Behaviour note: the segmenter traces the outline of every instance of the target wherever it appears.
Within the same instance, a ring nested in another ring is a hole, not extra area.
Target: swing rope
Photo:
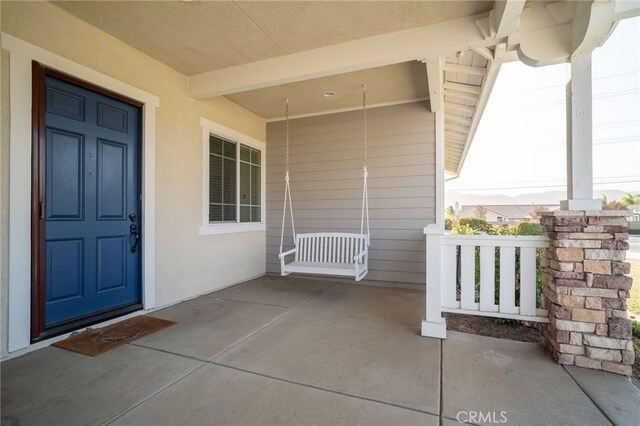
[[[366,83],[363,88],[363,98],[362,102],[363,108],[363,121],[364,125],[363,150],[363,195],[362,206],[361,221],[360,234],[364,236],[364,231],[365,217],[366,219],[366,225],[367,247],[370,243],[369,206],[368,201],[368,185],[367,181],[368,177],[368,173],[367,169],[368,165],[367,148],[368,148],[367,139],[367,113],[366,100],[367,88],[366,90]]]
[[[292,235],[294,246],[296,242],[296,237],[295,228],[292,205],[290,190],[289,163],[289,101],[287,96],[285,106],[286,136],[286,159],[285,182],[285,194],[283,207],[282,224],[280,246],[280,253],[283,253],[284,236],[284,232],[286,213],[287,205],[288,203],[290,215],[292,231]]]

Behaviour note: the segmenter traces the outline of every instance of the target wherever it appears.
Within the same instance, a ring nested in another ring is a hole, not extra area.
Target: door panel
[[[127,179],[128,175],[127,160],[127,154],[128,146],[121,143],[99,139],[97,153],[97,174],[98,194],[97,198],[98,206],[98,220],[125,220],[127,215],[126,212],[127,198]]]
[[[106,237],[98,238],[97,243],[98,254],[97,289],[98,293],[125,288],[127,284],[126,268],[128,252],[128,246],[126,237],[115,236],[117,237]]]
[[[84,139],[83,135],[50,128],[47,131],[47,174],[46,178],[47,186],[47,220],[82,220],[84,209]]]
[[[72,239],[70,240],[53,240],[47,241],[46,254],[47,252],[47,276],[51,277],[51,284],[47,288],[47,300],[53,303],[61,302],[83,297],[83,268],[84,262],[83,251],[83,239]]]
[[[45,149],[45,286],[45,324],[48,328],[140,302],[140,250],[131,251],[134,240],[129,227],[134,225],[140,230],[140,182],[139,173],[140,109],[136,107],[51,76],[46,76]],[[133,222],[129,219],[129,215],[136,215]]]

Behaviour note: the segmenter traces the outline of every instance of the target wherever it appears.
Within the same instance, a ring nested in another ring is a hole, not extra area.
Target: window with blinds
[[[209,145],[210,156],[209,161],[209,222],[229,222],[233,223],[242,222],[261,222],[261,151],[252,147],[222,139],[210,134]]]
[[[240,222],[261,222],[261,180],[261,152],[254,148],[240,144]]]

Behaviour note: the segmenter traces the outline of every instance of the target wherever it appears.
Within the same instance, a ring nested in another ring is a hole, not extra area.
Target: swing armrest
[[[286,252],[281,253],[278,255],[280,259],[283,259],[285,256],[296,253],[298,249],[297,247],[295,248],[290,250]]]
[[[354,257],[354,261],[357,262],[358,262],[358,260],[362,258],[367,254],[368,250],[368,248],[366,248],[364,249],[356,255]]]

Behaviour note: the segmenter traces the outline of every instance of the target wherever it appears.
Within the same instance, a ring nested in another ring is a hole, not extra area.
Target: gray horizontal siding
[[[397,282],[423,283],[425,278],[425,242],[422,230],[427,224],[435,222],[435,145],[434,116],[422,102],[372,109],[368,110],[368,157],[371,236],[368,279]],[[360,227],[362,192],[362,151],[363,123],[361,110],[293,120],[290,121],[290,173],[296,232],[359,232]],[[266,189],[267,229],[267,272],[278,273],[280,268],[278,257],[284,188],[285,152],[285,122],[274,122],[267,125]],[[292,234],[287,221],[285,240],[287,247],[292,246]]]

